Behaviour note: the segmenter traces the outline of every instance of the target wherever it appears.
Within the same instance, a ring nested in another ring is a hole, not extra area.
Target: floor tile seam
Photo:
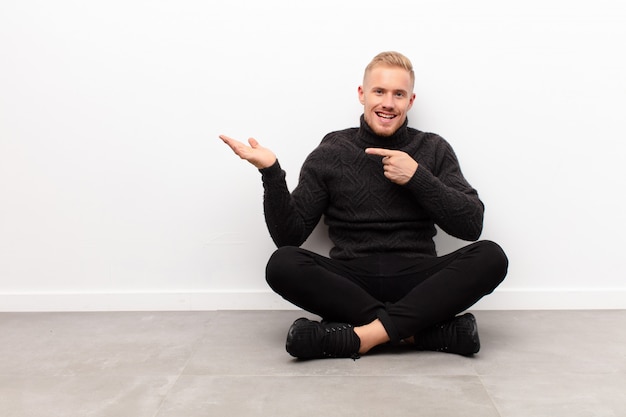
[[[373,377],[377,378],[384,377],[396,378],[413,377],[440,378],[475,378],[479,376],[477,374],[467,373],[438,373],[428,372],[426,373],[367,373],[344,375],[338,375],[336,376],[359,377]],[[318,376],[317,374],[312,376]]]
[[[477,377],[485,393],[489,399],[493,408],[499,417],[503,416],[495,400],[485,384],[485,382],[482,376],[478,375]]]
[[[179,373],[171,374],[173,373],[155,374],[128,372],[128,373],[123,372],[117,373],[107,373],[97,372],[99,373],[89,372],[83,373],[77,372],[79,373],[0,373],[0,378],[6,377],[7,378],[80,378],[84,377],[93,378],[164,378],[180,377]]]
[[[479,375],[469,374],[434,374],[430,373],[426,374],[345,374],[279,374],[273,373],[225,374],[221,373],[211,374],[204,374],[194,373],[181,375],[181,377],[200,377],[223,378],[383,378],[387,379],[408,378],[443,378],[447,379],[464,378],[471,378],[478,379]]]
[[[478,373],[477,376],[481,378],[488,378],[492,377],[497,378],[518,378],[539,377],[549,375],[554,375],[575,377],[594,376],[621,376],[626,377],[626,371],[620,371],[612,372],[608,371],[592,372],[581,372],[564,370],[550,370],[545,372],[519,373]]]
[[[160,413],[163,406],[174,389],[177,385],[181,378],[185,375],[185,371],[187,368],[190,362],[198,351],[201,344],[204,339],[205,335],[204,330],[200,336],[196,338],[184,364],[183,365],[166,392],[162,396],[158,405],[152,417],[157,417]]]

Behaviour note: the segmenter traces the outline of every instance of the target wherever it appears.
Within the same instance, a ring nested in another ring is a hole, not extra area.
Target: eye
[[[396,95],[397,97],[402,98],[406,96],[407,95],[403,92],[397,92]]]
[[[382,95],[383,94],[383,90],[381,89],[374,89],[374,93],[378,95]]]

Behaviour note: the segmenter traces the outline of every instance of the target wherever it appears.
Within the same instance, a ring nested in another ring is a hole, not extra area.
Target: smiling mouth
[[[380,112],[376,112],[376,115],[381,118],[385,119],[390,120],[396,117],[396,115],[383,113]]]

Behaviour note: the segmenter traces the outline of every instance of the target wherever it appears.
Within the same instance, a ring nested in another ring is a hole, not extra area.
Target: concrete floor
[[[263,416],[274,417],[322,416],[509,417],[614,417],[626,415],[626,311],[597,310],[593,311],[475,311],[483,350],[473,358],[441,353],[383,349],[357,359],[330,359],[301,362],[293,359],[284,351],[285,333],[293,320],[307,314],[297,311],[242,311],[89,313],[0,313],[0,414],[4,417],[120,416],[129,417]]]

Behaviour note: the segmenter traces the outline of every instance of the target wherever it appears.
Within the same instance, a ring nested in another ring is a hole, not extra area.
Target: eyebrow
[[[396,93],[399,92],[403,93],[408,95],[409,94],[408,91],[407,91],[403,89],[393,89],[395,90],[391,90]],[[372,92],[374,90],[381,90],[388,91],[388,88],[378,87],[375,86],[371,88]]]

